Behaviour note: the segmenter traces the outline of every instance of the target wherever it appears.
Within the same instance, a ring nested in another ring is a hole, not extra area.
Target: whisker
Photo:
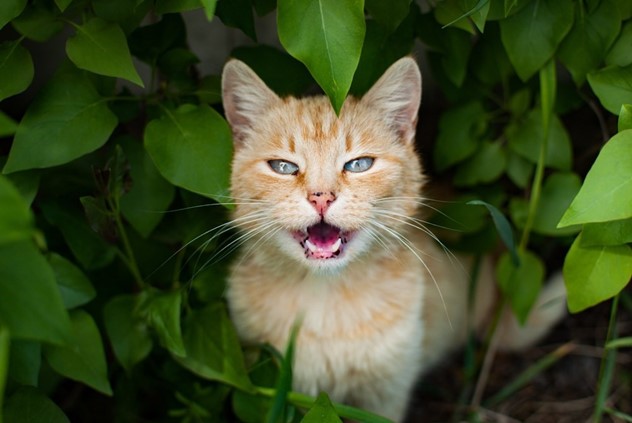
[[[426,263],[420,256],[417,252],[418,251],[423,254],[423,252],[419,251],[412,243],[411,241],[396,231],[381,223],[373,221],[372,224],[388,233],[396,239],[410,251],[419,261],[424,267],[430,276],[436,288],[441,300],[450,328],[454,330],[444,298],[438,283],[436,279]]]

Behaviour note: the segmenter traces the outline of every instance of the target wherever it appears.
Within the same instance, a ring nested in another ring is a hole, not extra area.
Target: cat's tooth
[[[339,237],[338,240],[332,245],[331,250],[333,252],[334,252],[338,251],[341,245],[341,240]]]
[[[305,244],[310,251],[313,252],[317,252],[318,248],[308,239],[306,239],[305,242]]]

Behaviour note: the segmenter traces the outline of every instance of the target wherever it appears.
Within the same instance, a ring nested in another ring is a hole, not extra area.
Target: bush
[[[188,46],[182,12],[196,8],[256,40],[255,20],[276,10],[279,40],[286,51],[260,44],[236,48],[231,55],[247,62],[277,93],[300,94],[317,83],[328,96],[337,112],[348,93],[361,95],[394,60],[409,53],[418,40],[425,46],[425,61],[445,100],[429,170],[453,179],[457,194],[434,223],[459,230],[448,242],[449,248],[481,254],[495,250],[500,236],[506,247],[496,271],[506,301],[521,320],[526,318],[556,251],[568,251],[563,265],[570,310],[576,313],[612,297],[615,317],[618,295],[632,276],[632,2],[621,0],[449,0],[420,4],[404,0],[205,0],[1,0],[0,27],[10,40],[0,44],[0,102],[24,92],[33,83],[34,67],[31,49],[66,30],[66,58],[23,113],[14,109],[0,112],[0,159],[0,405],[5,422],[69,421],[62,408],[75,419],[113,421],[248,421],[299,419],[308,408],[304,421],[338,421],[336,415],[369,421],[382,421],[362,411],[331,404],[325,395],[315,399],[291,392],[291,344],[285,359],[270,347],[241,351],[222,299],[227,258],[234,248],[228,226],[231,135],[221,114],[219,76],[197,74],[198,59]],[[630,345],[630,338],[616,339],[613,317],[603,375],[594,411],[597,419],[603,414],[616,347]],[[133,57],[151,67],[151,79],[144,81],[137,73]],[[591,112],[588,132],[578,129],[576,116],[584,116]]]

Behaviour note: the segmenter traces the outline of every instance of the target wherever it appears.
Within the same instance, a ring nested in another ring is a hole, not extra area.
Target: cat
[[[418,216],[425,202],[421,194],[426,182],[415,147],[415,133],[421,97],[421,74],[415,60],[407,56],[394,63],[362,98],[347,97],[338,117],[326,96],[280,98],[245,64],[233,58],[225,65],[222,77],[223,105],[235,141],[230,191],[237,204],[232,221],[241,233],[243,245],[229,276],[226,296],[231,316],[242,342],[249,344],[269,343],[283,351],[294,323],[301,321],[296,343],[293,389],[314,396],[325,390],[332,400],[360,407],[399,422],[404,419],[410,392],[417,378],[464,342],[469,327],[480,329],[490,315],[495,299],[491,260],[483,263],[473,314],[467,315],[468,263],[443,252]],[[500,330],[506,348],[519,347],[536,341],[565,313],[563,300],[534,314],[525,328],[519,328],[509,315]],[[560,281],[540,297],[539,305],[564,295]]]

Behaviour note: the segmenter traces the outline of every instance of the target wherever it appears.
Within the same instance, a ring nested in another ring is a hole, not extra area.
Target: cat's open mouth
[[[299,242],[305,253],[305,257],[309,259],[330,259],[339,257],[343,252],[346,245],[351,234],[343,231],[339,228],[323,222],[307,227],[306,231],[295,231],[294,238]]]

